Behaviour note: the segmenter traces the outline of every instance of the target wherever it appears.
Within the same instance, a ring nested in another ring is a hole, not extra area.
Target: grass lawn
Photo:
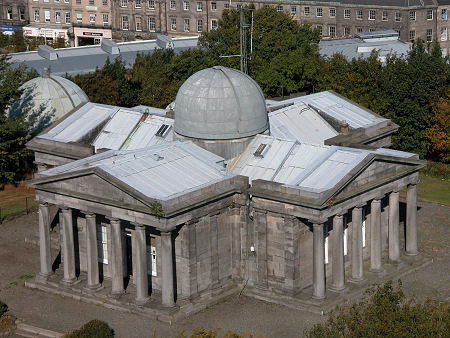
[[[450,180],[431,176],[427,176],[421,173],[420,174],[420,182],[418,185],[418,199],[428,201],[440,203],[445,205],[450,206]]]
[[[28,209],[29,211],[36,208],[37,204],[34,200],[35,197],[34,190],[29,190],[22,187],[15,188],[11,188],[7,187],[6,189],[0,192],[0,220],[2,220],[16,215],[25,214],[27,211],[27,201],[28,203]]]

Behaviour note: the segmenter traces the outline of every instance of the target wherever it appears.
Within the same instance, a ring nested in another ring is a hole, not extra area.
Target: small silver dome
[[[19,88],[24,91],[20,99],[11,106],[11,113],[20,114],[26,114],[29,116],[39,110],[39,116],[51,116],[51,121],[57,121],[75,108],[89,101],[87,96],[80,87],[71,81],[62,77],[49,74],[47,70],[41,76],[26,82]]]
[[[175,117],[174,128],[175,132],[183,136],[200,139],[215,140],[228,140],[253,136],[268,129],[268,120],[264,96],[258,84],[249,76],[237,70],[219,66],[198,71],[186,80],[178,91],[175,103]]]

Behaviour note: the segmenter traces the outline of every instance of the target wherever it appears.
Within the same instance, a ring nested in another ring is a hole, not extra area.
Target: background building
[[[0,30],[6,34],[12,34],[12,32],[29,23],[29,16],[27,8],[28,0],[5,0],[0,3]]]

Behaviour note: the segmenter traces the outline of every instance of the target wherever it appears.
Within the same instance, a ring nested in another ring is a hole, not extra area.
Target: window
[[[76,14],[77,22],[78,23],[82,23],[82,13],[78,13]]]
[[[294,16],[296,15],[297,11],[297,7],[295,6],[291,6],[291,15]]]
[[[334,26],[329,26],[329,35],[332,39],[333,38],[336,36],[336,27]]]
[[[211,22],[211,28],[212,30],[216,30],[218,27],[218,21],[216,19],[212,19]]]
[[[426,32],[426,38],[428,42],[431,42],[433,37],[433,30],[431,29],[427,29]]]
[[[7,10],[7,18],[8,20],[12,20],[13,13],[12,12],[12,7],[8,7]]]
[[[357,10],[357,20],[362,20],[363,18],[363,11],[361,10]]]
[[[409,30],[409,39],[410,41],[414,41],[416,36],[415,34],[415,30],[411,30],[410,32]]]
[[[70,24],[71,22],[71,13],[69,12],[65,12],[65,22],[66,24]]]
[[[395,20],[396,22],[400,22],[401,20],[401,12],[396,12],[395,15]]]
[[[184,30],[185,32],[189,32],[190,30],[190,20],[188,19],[184,19]]]
[[[23,8],[19,8],[19,19],[21,20],[25,20],[25,9]]]
[[[344,34],[345,36],[349,36],[351,34],[350,31],[350,27],[344,27]]]
[[[321,7],[317,7],[319,8],[316,8],[316,16],[318,17],[322,17],[323,15],[323,9]]]
[[[268,145],[264,143],[261,143],[256,150],[253,155],[257,157],[264,157],[264,153],[270,148],[266,146]]]
[[[50,11],[46,10],[44,13],[45,17],[45,22],[50,22]]]
[[[176,1],[172,0],[170,2],[170,9],[172,10],[176,10]]]
[[[147,253],[147,266],[148,264],[147,272],[148,274],[153,276],[157,276],[156,251],[156,238],[151,236],[150,237],[150,245],[147,245],[146,251]],[[148,269],[151,268],[151,271]]]
[[[448,37],[448,35],[447,31],[448,31],[447,27],[442,27],[441,30],[441,35],[440,40],[443,41],[447,41]]]
[[[202,10],[202,2],[197,2],[196,4],[196,8],[198,12],[201,12]]]
[[[237,4],[236,7],[237,9],[241,9],[242,8],[242,4]]]
[[[442,57],[444,57],[448,55],[448,49],[446,48],[442,48]]]
[[[79,5],[81,5],[81,0],[76,0],[76,4]]]
[[[69,3],[71,1],[69,0],[64,0],[64,3]]]
[[[107,6],[108,4],[108,0],[102,0],[102,4],[103,6]]]
[[[90,25],[95,25],[96,14],[90,14],[89,17]]]
[[[177,27],[176,18],[171,18],[171,29],[172,31],[176,31]]]
[[[331,17],[335,17],[336,15],[336,9],[334,8],[330,8],[329,11],[329,16]]]
[[[94,45],[100,45],[101,43],[101,38],[94,38]]]
[[[277,12],[282,12],[283,10],[283,5],[278,5],[277,8]]]
[[[410,21],[416,21],[416,11],[410,11],[409,13]]]
[[[215,2],[211,2],[211,9],[212,11],[216,11],[217,9],[217,3]]]
[[[103,14],[102,16],[103,26],[105,27],[109,25],[109,18],[108,14]]]
[[[183,10],[185,11],[189,11],[189,1],[183,1]]]
[[[427,20],[433,20],[433,11],[432,9],[428,9],[427,12]]]
[[[154,10],[155,8],[155,1],[153,0],[149,0],[148,3],[148,8]]]
[[[441,12],[441,17],[443,20],[447,20],[447,9],[442,9]]]
[[[357,33],[362,33],[363,31],[362,27],[357,27],[356,30]]]
[[[135,0],[135,8],[141,8],[142,6],[142,2],[141,4],[142,0]]]
[[[369,32],[374,32],[376,30],[373,28],[369,28]]]
[[[382,11],[382,21],[388,21],[388,12],[386,11]]]
[[[230,8],[230,4],[229,3],[225,3],[224,5],[224,9],[229,9]]]
[[[121,24],[122,30],[128,30],[129,28],[129,23],[128,16],[121,16]]]
[[[317,26],[317,27],[319,31],[319,36],[323,36],[323,30],[322,26]]]
[[[108,246],[107,235],[107,230],[106,226],[102,226],[97,227],[97,238],[98,246],[97,244],[98,252],[98,261],[104,264],[108,264],[108,249],[107,244]]]
[[[200,19],[198,20],[197,21],[197,32],[201,32],[203,29],[203,21],[204,20]]]
[[[136,16],[135,19],[135,30],[138,31],[142,31],[142,18],[140,16]]]
[[[153,17],[149,17],[148,20],[148,28],[150,32],[155,32],[156,30],[156,25],[155,18]]]
[[[89,5],[94,5],[94,0],[89,0]]]
[[[304,7],[304,14],[305,16],[309,16],[310,14],[310,7]]]
[[[57,11],[55,13],[55,23],[61,23],[61,12]]]
[[[351,13],[351,11],[349,9],[345,9],[344,12],[344,19],[350,19]]]
[[[127,0],[121,0],[121,7],[127,7]]]
[[[375,20],[376,11],[374,10],[369,10],[369,20]]]
[[[34,10],[34,20],[35,22],[39,22],[40,18],[39,16],[40,14],[38,9],[36,10]]]

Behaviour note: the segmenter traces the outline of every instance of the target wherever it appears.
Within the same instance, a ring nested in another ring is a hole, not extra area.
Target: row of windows
[[[431,42],[433,38],[433,30],[431,29],[427,29],[426,32],[426,41]],[[414,41],[416,38],[416,31],[414,30],[410,30],[409,33],[409,39],[410,41]],[[441,33],[442,34],[442,30]],[[442,35],[441,36],[442,39]]]
[[[64,15],[64,24],[71,24],[71,13],[67,12],[55,11],[53,15],[53,22],[51,19],[51,15],[50,10],[44,10],[44,22],[62,23],[62,15]],[[102,18],[103,26],[109,26],[109,14],[102,14]],[[35,8],[34,13],[34,22],[40,22],[40,10]],[[89,21],[91,25],[95,24],[97,16],[94,12],[89,15]],[[76,23],[83,23],[83,18],[82,13],[76,13]]]
[[[6,12],[6,19],[9,20],[13,20],[13,8],[11,7],[7,7]],[[18,8],[19,20],[25,20],[25,8],[21,7]]]
[[[156,32],[156,21],[155,17],[148,17],[147,24],[148,22],[148,31],[152,32]],[[129,18],[128,16],[121,16],[121,30],[130,30]],[[141,16],[137,16],[134,18],[135,22],[135,31],[143,31],[143,21]],[[183,19],[183,31],[187,32],[191,32],[191,20],[186,18],[187,19]],[[170,31],[177,31],[177,18],[171,16],[170,21]],[[199,18],[196,22],[196,31],[199,32],[203,31],[203,20]],[[217,29],[218,25],[218,19],[211,19],[211,29]]]
[[[52,0],[53,3],[70,3],[70,0]],[[97,0],[97,4],[101,2],[103,6],[108,6],[108,0],[107,0]],[[96,1],[94,0],[88,0],[88,4],[91,5],[95,5],[96,3]],[[79,5],[83,4],[82,3],[82,0],[75,0],[75,3]],[[51,1],[49,0],[43,0],[44,3],[48,3]],[[40,0],[33,0],[34,2],[38,2]]]

